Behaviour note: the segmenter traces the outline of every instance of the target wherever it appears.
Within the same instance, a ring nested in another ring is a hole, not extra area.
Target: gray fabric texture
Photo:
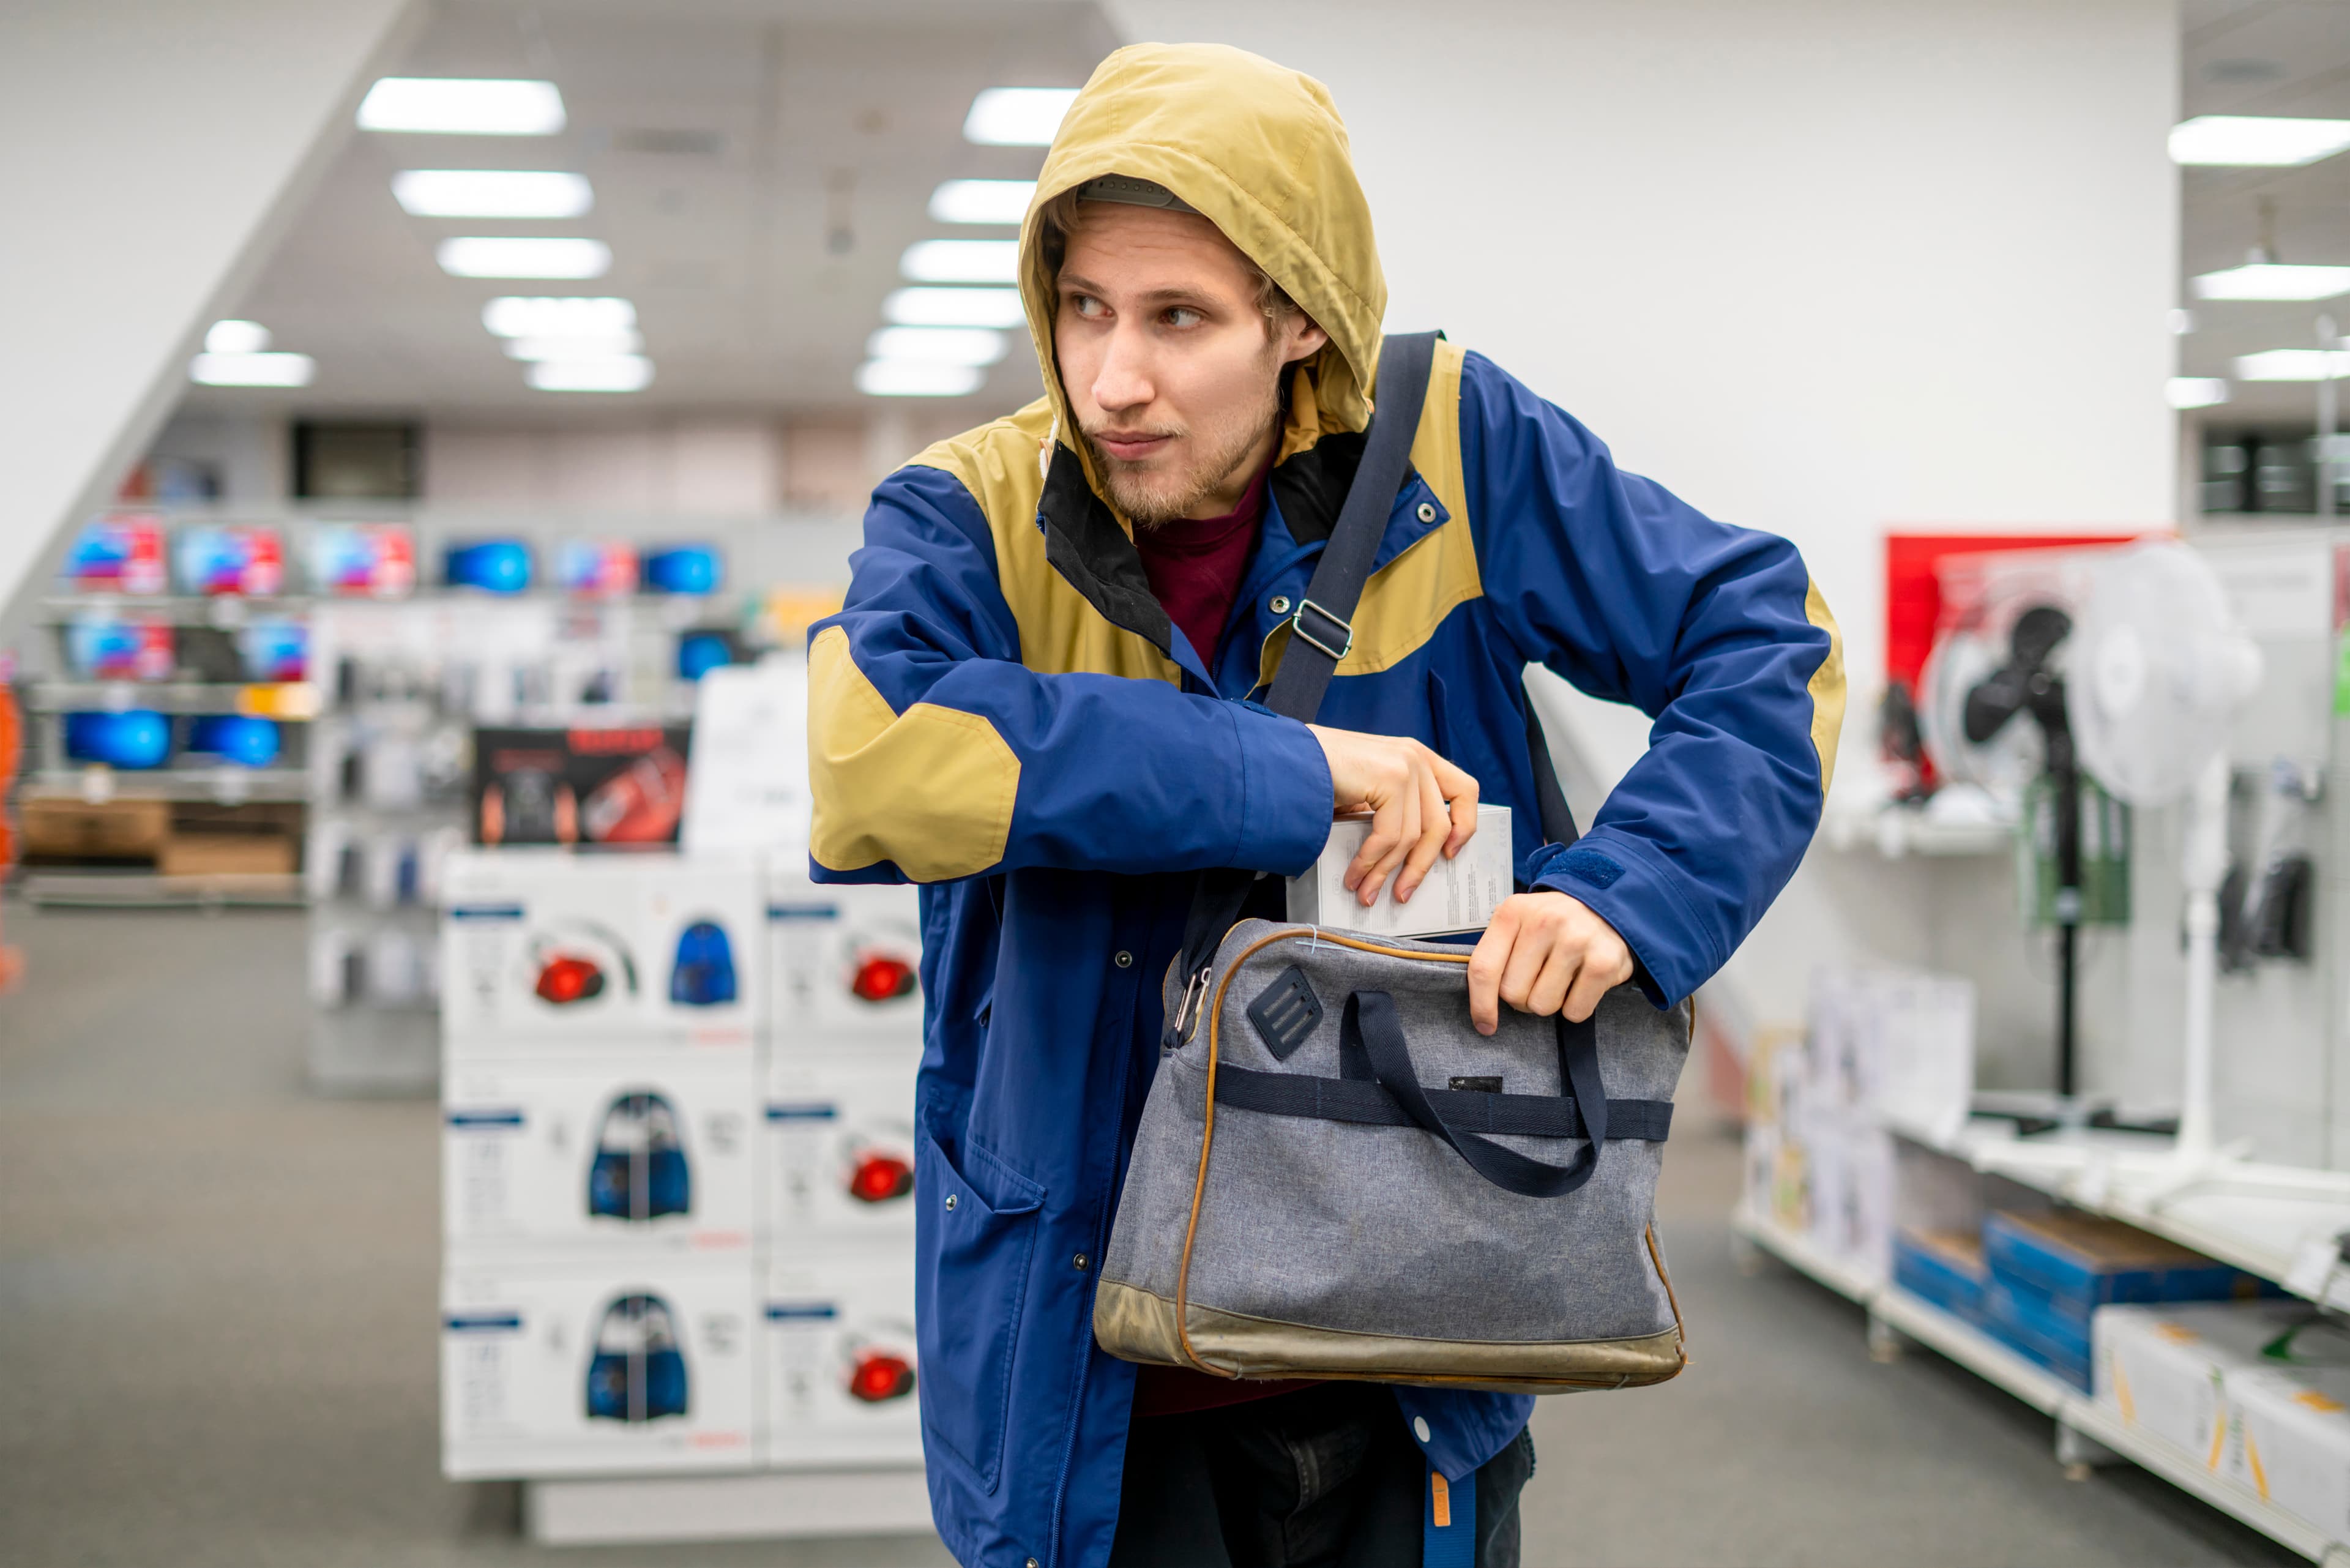
[[[1218,1105],[1192,1246],[1187,1299],[1193,1304],[1306,1327],[1442,1340],[1538,1343],[1636,1338],[1669,1330],[1676,1318],[1647,1241],[1662,1145],[1610,1140],[1589,1183],[1559,1198],[1523,1198],[1489,1183],[1430,1132],[1263,1114]],[[1240,922],[1220,945],[1207,995],[1213,1013],[1162,1059],[1148,1100],[1103,1275],[1175,1300],[1202,1149],[1211,1022],[1221,1062],[1268,1072],[1339,1077],[1339,1023],[1350,992],[1384,991],[1394,997],[1420,1083],[1441,1089],[1454,1077],[1500,1078],[1504,1093],[1549,1096],[1561,1093],[1556,1023],[1504,1009],[1496,1035],[1478,1037],[1469,1026],[1462,946],[1367,938],[1404,956],[1338,946],[1313,928]],[[1610,1098],[1670,1099],[1688,1052],[1686,1009],[1659,1012],[1630,985],[1606,996],[1596,1020],[1600,1066]],[[1325,1010],[1320,1025],[1284,1060],[1276,1059],[1246,1014],[1249,1004],[1295,963],[1305,971]],[[1584,1147],[1582,1140],[1509,1137],[1493,1140],[1549,1164],[1564,1164]]]

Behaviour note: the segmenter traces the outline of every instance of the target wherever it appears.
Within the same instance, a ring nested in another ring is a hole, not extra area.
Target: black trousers
[[[1419,1568],[1426,1463],[1388,1389],[1376,1384],[1328,1383],[1311,1389],[1224,1408],[1136,1420],[1128,1439],[1111,1568]],[[1519,1568],[1519,1492],[1534,1469],[1532,1439],[1524,1431],[1476,1474],[1476,1568]]]

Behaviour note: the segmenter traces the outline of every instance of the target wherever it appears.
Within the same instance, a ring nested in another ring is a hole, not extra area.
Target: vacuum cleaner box
[[[454,1480],[749,1469],[758,1465],[760,1375],[759,1278],[746,1253],[723,1263],[675,1260],[600,1267],[452,1266],[442,1278],[442,1472]]]
[[[646,1064],[452,1062],[443,1076],[442,1185],[445,1239],[453,1254],[488,1254],[748,1251],[754,1235],[759,1189],[759,1082],[752,1048],[745,1046]]]
[[[918,889],[911,886],[816,884],[798,863],[771,866],[765,882],[767,988],[774,1043],[779,1054],[868,1054],[899,1048],[910,1059],[920,1051],[922,1006],[920,975],[921,932]]]
[[[1482,931],[1514,887],[1515,865],[1509,811],[1505,806],[1479,805],[1477,831],[1453,859],[1439,857],[1409,902],[1397,903],[1392,875],[1371,907],[1364,908],[1344,884],[1344,874],[1371,833],[1369,815],[1347,815],[1336,819],[1324,851],[1305,874],[1288,879],[1287,913],[1291,921],[1387,937],[1427,937]]]
[[[764,1302],[765,1459],[775,1469],[921,1462],[913,1262],[910,1240],[883,1248],[819,1253],[796,1247],[776,1249],[768,1271]]]
[[[910,1233],[913,1223],[915,1087],[913,1064],[802,1062],[777,1055],[770,1063],[764,1114],[765,1211],[775,1237],[837,1237]]]
[[[2094,1397],[2125,1422],[2168,1442],[2210,1470],[2221,1469],[2231,1397],[2242,1376],[2262,1367],[2262,1350],[2308,1312],[2300,1303],[2115,1305],[2098,1308],[2093,1319]]]
[[[453,852],[442,867],[442,1025],[450,1056],[571,1054],[581,1041],[628,1041],[642,1045],[744,1045],[755,1037],[764,979],[756,944],[763,930],[755,870],[741,860],[686,857],[669,852],[589,854],[535,849]]]

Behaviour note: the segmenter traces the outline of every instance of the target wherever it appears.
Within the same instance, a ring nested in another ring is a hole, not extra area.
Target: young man
[[[1112,1360],[1091,1342],[1091,1295],[1161,1032],[1159,979],[1180,945],[1196,873],[1222,867],[1294,875],[1323,850],[1334,810],[1371,809],[1377,826],[1349,874],[1366,904],[1391,881],[1399,898],[1472,832],[1477,801],[1508,805],[1523,881],[1476,948],[1471,1013],[1489,1032],[1502,1006],[1586,1017],[1608,988],[1631,980],[1659,1006],[1678,1002],[1722,963],[1791,874],[1818,823],[1844,698],[1835,628],[1786,541],[1713,523],[1612,462],[1596,438],[1481,357],[1441,343],[1405,481],[1316,725],[1257,707],[1360,456],[1386,292],[1343,127],[1319,83],[1225,47],[1138,46],[1106,60],[1064,120],[1023,232],[1021,286],[1048,390],[1030,408],[928,451],[877,489],[845,610],[810,642],[814,870],[821,879],[923,883],[927,1004],[917,1200],[922,1414],[934,1515],[948,1546],[970,1565],[1418,1563],[1429,1469],[1476,1489],[1480,1563],[1514,1563],[1529,1398],[1419,1388],[1224,1383]],[[1532,661],[1655,717],[1651,746],[1573,848],[1541,843],[1520,679]]]

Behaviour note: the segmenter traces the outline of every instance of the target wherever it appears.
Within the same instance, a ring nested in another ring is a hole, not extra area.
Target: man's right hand
[[[1474,779],[1419,741],[1307,725],[1325,752],[1333,783],[1334,810],[1372,813],[1372,830],[1345,875],[1345,883],[1366,909],[1375,902],[1389,875],[1396,874],[1396,898],[1402,903],[1419,888],[1440,852],[1450,859],[1476,831],[1479,786]]]

